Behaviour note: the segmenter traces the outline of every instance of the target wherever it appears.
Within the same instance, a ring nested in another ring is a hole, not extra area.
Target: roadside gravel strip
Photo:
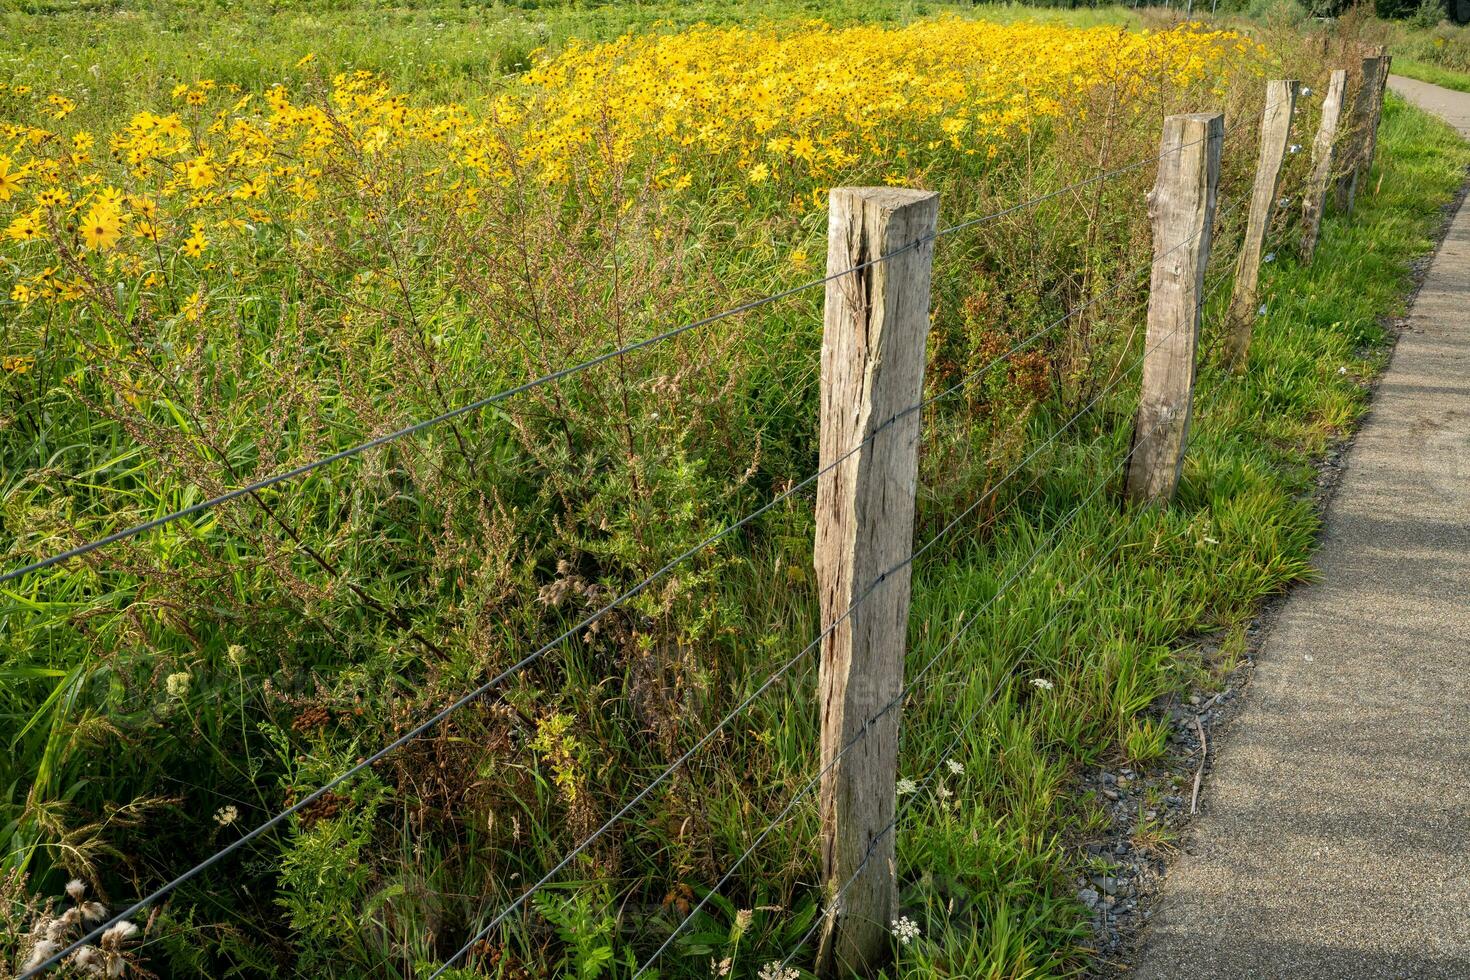
[[[1206,781],[1190,852],[1171,872],[1143,944],[1136,978],[1470,978],[1470,210],[1462,206],[1428,272],[1330,507],[1318,560],[1321,581],[1293,592],[1266,639],[1233,729],[1211,753],[1214,775]],[[1393,90],[1470,134],[1470,95],[1394,76]]]

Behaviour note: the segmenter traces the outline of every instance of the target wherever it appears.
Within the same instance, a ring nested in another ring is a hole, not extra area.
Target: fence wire
[[[706,896],[688,913],[662,945],[638,969],[635,978],[643,976],[657,958],[662,955],[682,931],[707,904],[711,896],[717,893],[795,807],[846,754],[851,748],[864,738],[876,723],[910,696],[927,673],[950,652],[958,641],[1006,592],[1036,561],[1070,522],[1099,492],[1095,489],[1047,538],[998,589],[914,675],[901,692],[865,722],[857,734],[799,790],[732,865]],[[914,561],[941,539],[969,514],[994,496],[1009,480],[1088,413],[1124,378],[1140,367],[1147,356],[1183,329],[1193,329],[1193,324],[1184,324],[1171,331],[1135,357],[1129,366],[1011,471],[918,549],[907,561]],[[1103,487],[1130,460],[1137,448],[1135,444],[1102,482]],[[1202,295],[1196,309],[1202,309],[1210,297]]]
[[[783,972],[828,918],[840,913],[842,899],[871,861],[880,843],[895,829],[905,813],[924,793],[969,733],[969,729],[1014,675],[1025,658],[1024,654],[1015,658],[986,696],[962,724],[962,732],[955,737],[941,757],[922,780],[917,780],[915,792],[906,795],[890,821],[875,834],[858,866],[830,898],[826,908],[815,919],[807,931],[780,963]],[[1061,527],[1065,526],[1108,486],[1120,470],[1125,467],[1138,447],[1136,444],[1123,458],[1119,460],[1082,502],[1068,514]],[[949,648],[980,617],[978,612],[959,629],[945,649]],[[1034,635],[1039,636],[1061,615],[1057,611],[1045,626]],[[1074,588],[1074,592],[1079,588],[1084,577]],[[1096,568],[1104,567],[1100,561]]]
[[[1071,309],[941,392],[923,399],[885,420],[845,453],[743,517],[691,547],[572,627],[237,839],[120,912],[45,961],[19,975],[19,980],[39,975],[102,935],[107,929],[145,909],[406,744],[418,738],[643,591],[685,561],[742,528],[819,480],[900,420],[958,392],[1094,304],[1126,287],[1131,277],[1127,277]],[[937,230],[884,255],[664,331],[293,468],[0,574],[1,585],[294,479],[460,417],[720,321],[737,316],[877,265],[942,237],[1034,207],[1054,198],[1147,166],[1202,140],[1195,141],[1105,172],[1010,207]],[[431,976],[437,978],[474,945],[629,812],[828,635],[895,572],[911,564],[987,500],[993,500],[1005,483],[1058,437],[1134,369],[1131,365],[1040,447],[922,546],[864,590],[838,619],[777,670],[691,748],[495,918]],[[1197,234],[1150,259],[1140,272],[1152,265],[1153,261],[1191,243]],[[903,699],[904,693],[863,727],[862,734]],[[937,655],[920,671],[919,678],[938,660]],[[1128,462],[1132,449],[1107,477]],[[856,739],[828,765],[834,764]]]

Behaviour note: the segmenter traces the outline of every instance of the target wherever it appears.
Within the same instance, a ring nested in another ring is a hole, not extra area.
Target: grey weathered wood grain
[[[827,472],[818,480],[815,561],[823,632],[819,683],[822,773],[820,792],[824,884],[829,905],[845,885],[847,889],[823,926],[817,963],[823,973],[852,970],[867,974],[891,948],[888,932],[896,905],[894,850],[899,711],[885,709],[901,691],[910,594],[909,569],[916,493],[920,412],[906,411],[921,399],[929,316],[932,237],[937,225],[938,199],[933,193],[893,188],[837,188],[830,195],[828,271],[835,274],[889,254],[893,257],[827,282],[821,364],[820,465]]]
[[[1300,250],[1303,261],[1310,262],[1315,251],[1337,151],[1338,133],[1347,84],[1346,70],[1337,70],[1332,73],[1324,98],[1320,125],[1313,144],[1312,169],[1303,203],[1303,227]]]
[[[1178,483],[1189,426],[1205,268],[1210,249],[1224,128],[1222,114],[1201,113],[1166,117],[1157,180],[1149,199],[1154,251],[1140,397],[1128,467],[1126,493],[1131,500],[1143,502],[1171,500]]]
[[[1228,316],[1225,355],[1228,363],[1238,368],[1245,362],[1257,313],[1259,273],[1263,248],[1276,204],[1281,171],[1287,153],[1294,110],[1300,84],[1297,80],[1274,80],[1267,83],[1265,109],[1261,118],[1258,162],[1253,187],[1250,210],[1238,260]]]
[[[1360,177],[1371,163],[1367,156],[1370,142],[1376,142],[1376,136],[1370,137],[1370,131],[1375,129],[1375,105],[1379,102],[1385,79],[1385,59],[1382,55],[1362,58],[1359,82],[1352,106],[1344,156],[1339,167],[1339,175],[1336,186],[1336,198],[1339,211],[1350,214],[1354,206]]]
[[[1375,157],[1387,83],[1391,70],[1392,59],[1384,47],[1380,47],[1377,52],[1380,60],[1376,87],[1371,107],[1371,114],[1365,141],[1365,147],[1359,163],[1358,179],[1360,184],[1365,182]]]

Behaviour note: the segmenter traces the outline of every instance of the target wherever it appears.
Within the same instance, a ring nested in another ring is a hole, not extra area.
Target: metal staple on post
[[[1166,117],[1161,144],[1162,155],[1156,184],[1149,196],[1155,259],[1152,270],[1146,338],[1147,350],[1142,369],[1140,402],[1136,417],[1126,483],[1127,496],[1138,503],[1171,500],[1180,477],[1189,427],[1205,269],[1210,249],[1224,129],[1221,113],[1200,113]]]
[[[822,776],[820,794],[824,888],[828,901],[838,901],[838,889],[856,875],[826,919],[818,955],[819,971],[871,972],[889,949],[887,928],[897,899],[892,835],[870,856],[876,834],[893,820],[896,804],[898,712],[878,713],[901,690],[910,594],[909,564],[891,572],[910,553],[915,509],[920,414],[911,412],[889,425],[890,420],[921,399],[929,316],[932,240],[937,228],[938,198],[934,193],[898,188],[837,188],[830,195],[828,270],[851,269],[880,254],[895,257],[829,281],[826,290],[821,367],[820,460],[824,468],[883,425],[887,429],[823,474],[817,488],[815,560],[823,631],[819,684]],[[870,583],[879,583],[859,607],[853,604]]]

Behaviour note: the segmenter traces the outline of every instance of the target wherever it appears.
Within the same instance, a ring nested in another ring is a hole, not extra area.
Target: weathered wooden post
[[[1149,197],[1154,249],[1140,398],[1127,472],[1126,493],[1130,500],[1144,502],[1171,500],[1181,472],[1190,418],[1205,268],[1210,248],[1224,126],[1219,112],[1168,116],[1164,125],[1157,182]]]
[[[823,634],[819,679],[821,776],[820,793],[824,886],[829,905],[818,952],[819,972],[854,971],[868,975],[888,951],[890,921],[896,909],[894,818],[896,805],[898,710],[883,711],[902,690],[910,589],[908,558],[911,551],[916,491],[920,412],[910,410],[921,398],[929,315],[931,266],[938,211],[937,194],[899,188],[836,188],[830,194],[828,273],[857,269],[827,282],[821,365],[820,462],[815,557]]]
[[[1259,272],[1263,248],[1276,203],[1281,170],[1286,155],[1295,105],[1300,83],[1295,80],[1272,80],[1266,86],[1266,106],[1261,120],[1259,153],[1249,215],[1239,255],[1227,321],[1225,356],[1228,363],[1238,369],[1244,365],[1257,312]]]
[[[1353,102],[1346,148],[1336,186],[1336,201],[1339,211],[1350,215],[1354,205],[1359,178],[1371,161],[1364,162],[1370,140],[1370,130],[1374,125],[1374,107],[1379,98],[1380,88],[1384,82],[1384,58],[1379,55],[1362,58],[1360,83]]]
[[[1303,231],[1300,246],[1300,251],[1303,261],[1310,262],[1315,251],[1336,155],[1336,146],[1347,81],[1346,70],[1337,70],[1332,73],[1324,98],[1320,125],[1313,144],[1312,169],[1303,201]]]
[[[1356,180],[1361,183],[1366,180],[1376,154],[1378,132],[1381,121],[1387,82],[1391,69],[1392,59],[1385,46],[1378,46],[1374,54],[1381,61],[1377,76],[1377,84],[1370,110],[1370,118]]]

